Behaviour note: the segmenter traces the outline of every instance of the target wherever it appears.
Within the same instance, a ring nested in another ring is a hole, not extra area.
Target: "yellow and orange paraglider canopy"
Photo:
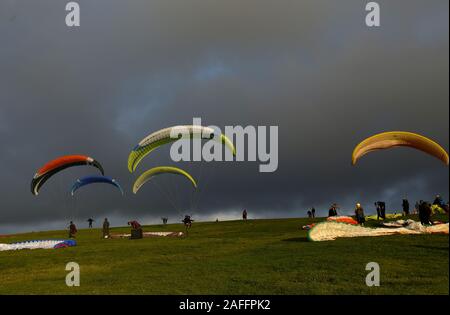
[[[377,134],[365,139],[356,146],[352,155],[352,165],[355,165],[360,158],[369,152],[401,146],[405,146],[417,149],[436,157],[447,165],[449,165],[449,155],[439,144],[424,136],[415,133],[402,131],[391,131]]]

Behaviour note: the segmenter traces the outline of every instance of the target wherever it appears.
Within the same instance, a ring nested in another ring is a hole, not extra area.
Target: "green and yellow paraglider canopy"
[[[197,188],[197,184],[194,178],[187,172],[179,168],[170,166],[162,166],[158,167],[152,168],[141,174],[135,182],[133,186],[133,193],[136,194],[142,186],[153,178],[158,175],[170,173],[168,174],[174,174],[183,176],[189,180],[192,184],[194,188]]]
[[[149,135],[139,142],[131,152],[128,159],[128,168],[130,172],[134,172],[142,159],[157,148],[163,145],[174,142],[180,139],[182,137],[174,138],[171,135],[178,135],[189,136],[189,138],[201,137],[205,135],[209,135],[210,139],[214,139],[221,142],[223,144],[231,151],[233,155],[236,155],[236,151],[232,142],[224,134],[216,135],[213,128],[195,125],[186,125],[184,126],[175,126],[159,130]]]

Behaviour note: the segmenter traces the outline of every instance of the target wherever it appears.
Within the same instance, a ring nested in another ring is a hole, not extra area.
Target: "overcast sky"
[[[437,192],[448,198],[449,169],[432,156],[407,148],[373,153],[363,158],[357,166],[350,166],[352,150],[359,141],[375,133],[391,130],[414,131],[430,137],[449,150],[449,4],[447,0],[381,1],[381,27],[376,29],[365,27],[364,0],[301,0],[114,0],[78,1],[81,8],[81,27],[73,29],[65,25],[65,1],[0,0],[0,228],[0,234],[18,231],[62,228],[70,218],[84,227],[86,218],[93,216],[99,222],[106,216],[119,226],[134,218],[146,223],[159,222],[161,216],[169,216],[169,222],[178,221],[183,213],[191,213],[196,219],[209,220],[238,218],[243,208],[247,208],[251,218],[303,216],[312,205],[323,215],[333,201],[339,203],[343,213],[350,213],[358,200],[369,214],[374,211],[373,201],[385,200],[390,211],[399,211],[402,198],[431,200]],[[144,136],[163,127],[192,123],[193,117],[201,117],[204,125],[279,126],[279,169],[274,173],[259,173],[256,162],[179,164],[199,180],[200,191],[193,194],[183,178],[159,178],[156,185],[147,184],[136,196],[131,193],[131,186],[140,173],[153,166],[173,164],[166,148],[153,152],[132,175],[127,171],[127,158],[130,151]],[[117,179],[126,190],[123,198],[114,188],[104,185],[92,185],[83,189],[72,199],[67,190],[77,178],[96,172],[92,167],[78,167],[62,172],[47,182],[37,197],[30,193],[30,181],[37,169],[51,159],[66,154],[86,154],[100,161],[109,175]],[[179,197],[174,207],[163,193],[167,187]]]

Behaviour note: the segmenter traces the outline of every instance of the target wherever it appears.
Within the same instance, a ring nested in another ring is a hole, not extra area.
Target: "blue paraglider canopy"
[[[118,182],[114,179],[106,176],[99,176],[96,175],[92,176],[88,176],[78,179],[74,184],[71,189],[71,195],[73,196],[75,192],[76,191],[80,188],[84,186],[96,183],[104,183],[112,185],[119,189],[122,194],[124,193],[122,188]]]

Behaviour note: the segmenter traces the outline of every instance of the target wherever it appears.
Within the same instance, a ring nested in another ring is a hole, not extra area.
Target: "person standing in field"
[[[336,216],[337,216],[337,208],[338,208],[336,203],[333,203],[330,208],[329,211],[329,215],[328,215],[329,217]]]
[[[359,224],[363,226],[365,222],[364,210],[363,209],[360,203],[358,203],[356,204],[355,213],[356,219]]]
[[[385,214],[386,209],[386,205],[385,202],[381,201],[377,201],[376,203],[377,207],[377,212],[378,214],[378,210],[379,211],[378,218],[376,219],[382,218],[384,220],[386,217],[386,212]],[[378,209],[379,207],[379,210]]]
[[[87,227],[92,228],[92,224],[94,221],[95,220],[91,218],[90,217],[87,221],[89,225],[89,226]]]
[[[312,213],[309,209],[307,212],[308,218],[312,218]]]
[[[419,214],[420,204],[420,202],[418,201],[415,203],[414,214]]]
[[[402,204],[403,212],[405,216],[408,215],[409,215],[409,209],[410,207],[408,199],[403,199]]]
[[[76,232],[77,234],[77,229],[75,225],[72,221],[70,221],[69,228],[69,238],[75,238]]]
[[[244,209],[242,215],[242,217],[244,221],[247,220],[247,214],[248,216],[247,212],[247,211],[248,210]]]
[[[311,209],[312,218],[315,218],[315,211],[316,211],[314,207]]]
[[[377,220],[379,220],[381,216],[381,211],[380,207],[379,202],[376,202],[374,203],[376,208],[377,214]]]
[[[431,206],[428,202],[424,201],[422,201],[420,202],[419,211],[419,218],[422,225],[432,225],[432,223],[430,219],[432,213]]]
[[[103,228],[102,230],[103,234],[103,238],[109,238],[110,236],[109,227],[110,229],[110,224],[107,218],[105,218],[103,224]]]

